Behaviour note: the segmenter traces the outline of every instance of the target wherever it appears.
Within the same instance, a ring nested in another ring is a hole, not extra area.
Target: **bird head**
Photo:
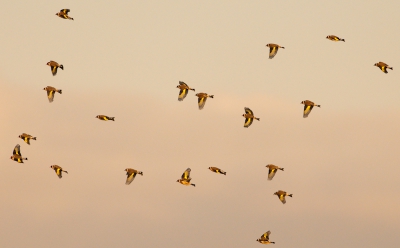
[[[21,135],[17,136],[20,138],[21,138]]]
[[[302,101],[301,104],[304,104],[305,101]]]
[[[378,63],[375,63],[374,66],[378,66]]]
[[[13,159],[13,156],[11,156],[10,159]]]
[[[48,61],[46,65],[50,65],[50,61],[49,63]]]
[[[265,45],[268,47],[271,45],[269,44]]]
[[[98,115],[94,118],[99,118],[99,115]]]

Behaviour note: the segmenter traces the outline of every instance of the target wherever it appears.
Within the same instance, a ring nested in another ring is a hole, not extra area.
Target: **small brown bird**
[[[17,144],[14,149],[13,152],[13,156],[10,157],[10,159],[11,159],[18,162],[19,163],[23,163],[23,160],[28,160],[28,158],[23,158],[21,153],[20,150],[20,146],[21,145]]]
[[[244,127],[247,128],[252,124],[253,120],[254,119],[258,120],[259,122],[260,118],[256,118],[253,113],[252,110],[246,107],[244,108],[246,113],[241,116],[245,117]]]
[[[34,137],[28,134],[24,133],[18,136],[18,137],[25,141],[29,146],[30,144],[30,139],[36,140],[36,137]]]
[[[98,118],[100,120],[106,121],[110,120],[115,121],[114,118],[116,117],[110,117],[103,115],[97,115],[96,118]]]
[[[325,38],[336,42],[338,41],[342,41],[345,42],[345,40],[338,37],[334,35],[330,35]]]
[[[382,70],[383,72],[387,74],[388,73],[387,69],[389,69],[393,70],[393,67],[389,67],[386,63],[380,62],[379,63],[375,63],[374,66],[376,66]]]
[[[55,14],[60,17],[60,18],[74,20],[73,18],[68,16],[68,14],[70,11],[70,9],[61,9],[63,10],[59,10],[61,11]]]
[[[129,168],[125,169],[127,177],[126,182],[125,184],[128,185],[133,181],[137,174],[141,174],[139,175],[143,176],[143,172],[135,170],[135,169],[134,169]]]
[[[195,91],[195,89],[190,88],[187,84],[182,81],[179,81],[179,85],[177,86],[176,87],[180,89],[179,95],[178,97],[178,101],[183,101],[183,100],[187,95],[189,90],[191,90]]]
[[[271,244],[269,243],[275,244],[275,242],[269,241],[269,236],[271,233],[272,232],[268,231],[261,236],[261,237],[262,238],[255,240],[262,244]]]
[[[61,89],[57,89],[51,86],[48,86],[46,87],[42,90],[46,90],[47,92],[48,99],[50,103],[53,102],[55,92],[59,92],[57,93],[62,94],[62,90]]]
[[[285,49],[286,48],[279,45],[271,43],[267,44],[266,46],[270,48],[269,59],[270,59],[274,58],[277,53],[279,48]]]
[[[58,67],[63,70],[64,69],[63,65],[61,65],[54,61],[51,61],[46,64],[47,65],[51,67],[51,71],[54,77],[57,73],[57,69]]]
[[[280,190],[276,192],[275,191],[274,195],[277,195],[281,202],[284,204],[286,203],[285,196],[293,197],[292,196],[292,194],[288,194],[284,191]]]
[[[196,95],[198,98],[198,102],[199,110],[202,110],[203,109],[205,104],[208,97],[213,98],[214,98],[214,95],[209,95],[206,93],[197,93]]]
[[[63,168],[57,165],[51,165],[50,168],[54,169],[55,172],[60,179],[62,178],[62,172],[64,172],[68,174],[68,172],[62,169]]]
[[[304,107],[303,118],[307,118],[314,106],[318,107],[322,107],[319,105],[314,104],[314,102],[307,100],[303,101],[300,103],[305,105]]]
[[[272,180],[276,173],[278,169],[284,171],[284,168],[281,168],[272,164],[269,164],[265,166],[269,168],[268,176],[268,180]]]
[[[187,186],[191,185],[195,187],[195,184],[190,183],[191,180],[190,175],[191,169],[189,168],[188,167],[182,175],[180,180],[179,178],[177,181],[178,182],[186,186]]]
[[[218,174],[222,174],[226,175],[226,172],[225,172],[220,169],[216,167],[209,167],[208,169],[212,171],[213,172],[214,172]]]

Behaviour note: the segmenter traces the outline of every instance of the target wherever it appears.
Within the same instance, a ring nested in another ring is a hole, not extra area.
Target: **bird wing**
[[[21,135],[21,137],[28,145],[30,145],[30,136],[24,133]]]
[[[54,77],[57,73],[57,66],[52,66],[51,64],[51,70]]]
[[[382,64],[381,63],[380,68],[384,73],[388,73],[387,69],[387,65]]]
[[[70,11],[70,9],[63,9],[59,11],[62,12],[65,14],[68,14]]]
[[[270,48],[269,59],[275,58],[273,57],[277,54],[278,48],[278,47],[273,46],[271,47]]]
[[[184,180],[189,180],[190,182],[190,173],[191,169],[189,167],[188,170],[187,168],[183,174],[182,174],[181,178]]]
[[[182,81],[179,81],[179,84],[182,85],[183,85],[189,88],[187,84]]]
[[[272,180],[273,176],[274,177],[277,170],[277,169],[272,168],[274,169],[269,168],[268,179],[268,180]]]
[[[61,178],[62,178],[62,169],[60,168],[55,168],[55,171],[58,177]]]
[[[13,155],[17,155],[22,156],[20,150],[20,146],[21,145],[17,144],[14,149],[13,151]]]
[[[132,173],[129,174],[130,173],[127,173],[128,175],[126,181],[126,185],[128,185],[133,181],[136,176],[136,173],[132,172]]]
[[[286,202],[285,198],[285,194],[281,194],[280,193],[279,198],[284,205]]]
[[[54,96],[55,91],[51,90],[48,90],[47,93],[48,99],[50,103],[53,102]]]
[[[181,89],[179,93],[178,100],[179,101],[183,101],[183,99],[187,96],[188,92],[188,89]]]
[[[253,118],[246,118],[245,120],[244,127],[247,128],[252,124],[253,120]]]
[[[260,241],[268,241],[269,240],[269,236],[271,232],[269,231],[268,231],[262,235],[260,239],[262,240]]]
[[[248,114],[254,115],[252,110],[247,107],[243,108],[245,109],[245,113]]]
[[[203,109],[207,99],[207,97],[202,97],[200,98],[199,96],[198,101],[198,105],[200,110]]]
[[[304,107],[303,118],[307,118],[314,106],[310,105],[305,105]]]

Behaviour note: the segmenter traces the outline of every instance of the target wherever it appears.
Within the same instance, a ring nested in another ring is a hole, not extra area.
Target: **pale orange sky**
[[[397,247],[399,242],[400,218],[399,153],[400,121],[398,25],[399,1],[376,2],[356,0],[351,2],[341,0],[319,3],[312,1],[171,1],[108,2],[104,1],[42,1],[28,2],[17,0],[3,4],[1,32],[3,36],[0,63],[0,105],[2,110],[0,156],[3,160],[0,176],[0,219],[0,247],[120,247],[130,245],[137,247],[261,247],[256,239],[269,230],[276,247]],[[303,119],[301,102],[307,98],[322,106],[313,110],[307,119]],[[179,90],[175,88],[180,80],[194,88],[182,103],[177,100]],[[245,106],[250,107],[261,121],[256,121],[247,129],[243,128]],[[175,182],[189,166],[195,187],[185,187]],[[21,165],[9,159],[16,144],[20,144],[22,155],[30,159]],[[63,90],[50,105],[42,88],[49,85]],[[129,186],[125,185],[125,167],[144,171]],[[196,94],[200,92],[215,94],[215,99],[208,99],[203,110],[198,111]],[[46,63],[52,59],[62,64],[66,68],[53,77]],[[267,181],[268,169],[264,166],[271,163],[283,167],[271,181]],[[268,42],[284,46],[272,60],[268,59]],[[284,206],[273,193],[282,189],[293,195]],[[395,69],[386,75],[372,65],[381,60]],[[58,164],[70,173],[60,180],[49,166]],[[63,8],[69,8],[74,21],[60,19],[54,14]],[[37,137],[29,146],[17,137],[24,132]],[[115,116],[115,122],[102,122],[94,118],[100,114]],[[226,176],[209,172],[209,166],[216,166],[227,172]],[[331,42],[324,37],[332,34],[344,38],[346,42]]]

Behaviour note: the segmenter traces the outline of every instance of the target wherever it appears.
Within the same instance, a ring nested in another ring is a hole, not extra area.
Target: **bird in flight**
[[[177,86],[176,87],[180,89],[180,91],[178,97],[178,101],[183,101],[183,100],[187,95],[189,90],[195,91],[195,89],[190,88],[187,84],[182,81],[179,81],[179,85]]]
[[[135,170],[135,169],[134,169],[129,168],[125,169],[127,177],[126,182],[125,184],[128,185],[134,180],[137,174],[141,174],[139,175],[143,176],[143,172]]]
[[[13,155],[9,158],[11,159],[18,162],[19,163],[23,163],[23,160],[28,160],[28,158],[23,158],[21,153],[20,150],[20,146],[21,145],[17,144],[14,149],[13,151]]]
[[[62,172],[64,172],[68,174],[68,172],[62,169],[63,168],[57,165],[51,165],[50,168],[54,169],[55,172],[60,179],[62,178]]]
[[[304,104],[303,118],[307,118],[314,106],[318,107],[322,107],[319,105],[314,104],[314,102],[307,100],[303,101],[302,100],[301,104]]]
[[[74,20],[72,17],[68,16],[68,14],[70,11],[70,9],[61,9],[63,10],[59,10],[61,11],[55,14],[60,17],[60,18]]]
[[[48,99],[50,103],[53,102],[55,92],[59,92],[57,93],[62,94],[62,90],[61,89],[57,89],[51,86],[48,86],[46,87],[42,90],[46,90],[47,92]]]
[[[241,116],[245,117],[244,127],[247,128],[252,124],[253,120],[254,119],[258,120],[259,122],[260,118],[256,118],[254,115],[252,110],[246,107],[244,108],[246,113]]]
[[[202,110],[203,109],[205,104],[208,97],[213,98],[214,98],[214,95],[209,95],[206,93],[197,93],[196,95],[198,98],[198,104],[199,110]]]
[[[386,63],[380,62],[379,63],[375,63],[374,66],[376,66],[382,70],[383,72],[387,74],[388,73],[387,69],[389,69],[393,70],[393,67],[389,67]]]
[[[191,169],[189,168],[188,167],[182,175],[180,180],[179,178],[177,181],[178,182],[186,186],[187,186],[191,185],[195,187],[195,184],[190,183],[191,180],[190,175]]]
[[[279,45],[271,43],[267,44],[266,46],[270,48],[269,59],[270,59],[274,58],[277,53],[279,48],[285,49],[286,48]]]
[[[30,139],[36,140],[36,137],[34,137],[28,134],[24,133],[18,136],[18,137],[25,141],[29,146],[30,144]]]
[[[334,35],[330,35],[326,37],[326,39],[330,39],[329,40],[337,42],[337,41],[341,41],[345,42],[345,40],[338,37]]]
[[[260,239],[255,240],[262,244],[271,244],[269,243],[275,244],[275,242],[269,241],[269,236],[271,233],[272,232],[268,231],[267,232],[263,234],[260,238]]]

